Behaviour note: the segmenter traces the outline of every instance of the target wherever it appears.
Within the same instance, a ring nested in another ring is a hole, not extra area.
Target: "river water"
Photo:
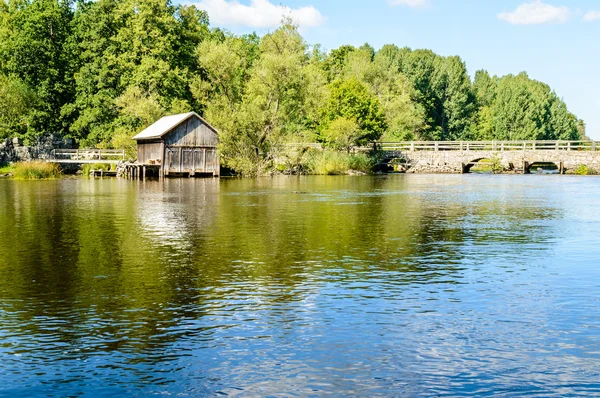
[[[459,396],[463,395],[554,396],[600,394],[600,179],[594,177],[459,175],[400,175],[367,177],[291,177],[251,179],[137,181],[69,179],[50,181],[0,181],[0,396],[137,396],[160,395],[191,396]]]

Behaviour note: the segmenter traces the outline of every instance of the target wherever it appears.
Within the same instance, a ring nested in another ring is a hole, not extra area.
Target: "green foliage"
[[[327,129],[323,132],[322,137],[325,144],[330,147],[337,150],[344,150],[349,152],[352,147],[356,145],[361,137],[361,133],[358,124],[353,120],[342,117],[339,117],[330,123]]]
[[[346,45],[325,54],[318,45],[308,46],[291,20],[285,20],[279,28],[261,37],[254,34],[241,36],[209,27],[209,16],[192,5],[174,5],[170,0],[104,0],[75,2],[59,0],[18,0],[0,2],[0,138],[18,136],[30,143],[41,133],[59,133],[77,139],[80,145],[125,149],[132,160],[137,155],[133,136],[162,116],[196,110],[220,131],[222,163],[244,175],[268,174],[279,167],[281,151],[289,143],[321,142],[341,151],[376,140],[456,140],[585,139],[585,124],[568,111],[567,106],[548,86],[523,74],[497,77],[478,70],[472,83],[464,62],[457,56],[444,57],[429,51],[386,45],[377,51],[368,44],[358,47]]]
[[[577,120],[575,116],[568,112],[566,106],[546,84],[530,79],[524,72],[516,76],[509,75],[499,80],[491,107],[493,121],[492,126],[492,134],[495,140],[552,140],[556,139],[569,140],[580,139],[577,127]]]
[[[582,164],[578,166],[577,167],[575,170],[575,174],[580,175],[586,175],[590,174],[590,170],[587,165]]]
[[[327,150],[325,151],[314,151],[309,154],[306,163],[306,167],[311,174],[322,175],[341,175],[348,174],[353,171],[364,173],[370,173],[373,169],[376,163],[375,159],[366,154],[350,154],[343,152]]]
[[[33,161],[31,162],[18,162],[13,165],[12,174],[13,178],[21,180],[29,180],[50,179],[62,177],[62,171],[57,164],[43,161]]]
[[[33,109],[36,104],[36,94],[26,83],[17,78],[10,78],[6,76],[0,75],[0,139],[12,137],[16,136],[25,137],[29,131]]]
[[[34,1],[15,1],[3,2],[0,6],[0,73],[19,80],[31,88],[39,101],[28,101],[26,111],[28,115],[27,132],[40,134],[44,132],[64,132],[63,120],[56,116],[62,106],[73,100],[73,62],[75,58],[69,43],[73,16],[73,9],[69,1],[47,0],[38,0]],[[25,131],[16,131],[18,135],[24,136]],[[0,109],[4,106],[0,102]]]
[[[356,78],[352,77],[344,80],[338,80],[331,84],[330,95],[322,111],[322,124],[326,130],[332,122],[339,118],[354,119],[360,130],[360,134],[355,141],[359,145],[379,139],[387,127],[384,113],[380,108],[379,100],[369,92],[368,88]]]
[[[14,166],[11,164],[1,164],[0,162],[0,176],[5,175],[11,175],[14,169]]]

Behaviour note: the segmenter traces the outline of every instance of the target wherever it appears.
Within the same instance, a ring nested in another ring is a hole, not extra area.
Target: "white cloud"
[[[388,3],[393,6],[400,5],[408,6],[409,7],[414,8],[418,8],[427,6],[429,2],[429,0],[388,0]]]
[[[568,7],[563,6],[559,7],[543,3],[541,0],[537,0],[534,2],[521,4],[512,12],[507,12],[498,14],[499,19],[515,25],[535,25],[553,23],[564,23],[568,21],[571,15],[571,12]]]
[[[584,15],[584,20],[587,21],[591,22],[592,21],[600,20],[600,11],[590,11]]]
[[[207,12],[211,23],[218,25],[227,25],[242,26],[256,28],[265,28],[274,27],[279,25],[283,17],[291,17],[302,28],[319,26],[325,22],[325,19],[319,11],[312,6],[302,7],[294,9],[286,6],[272,4],[269,0],[251,0],[250,5],[241,4],[238,0],[200,0],[200,1],[189,3]]]

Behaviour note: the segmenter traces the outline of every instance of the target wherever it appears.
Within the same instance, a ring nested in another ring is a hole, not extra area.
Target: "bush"
[[[326,145],[336,150],[344,150],[349,152],[361,137],[361,132],[357,123],[353,120],[341,117],[340,117],[330,123],[327,129],[323,133],[322,137]]]
[[[331,151],[320,151],[311,153],[307,161],[306,167],[311,174],[324,175],[338,175],[347,174],[351,171],[357,171],[367,173],[371,172],[376,162],[373,158],[365,154],[348,154],[343,152]]]
[[[28,180],[33,180],[57,178],[62,177],[62,171],[59,165],[43,161],[34,161],[30,162],[20,162],[13,165],[13,176],[15,179]]]
[[[582,164],[575,169],[575,174],[580,175],[586,175],[590,174],[590,170],[589,169],[586,165]]]
[[[13,166],[8,164],[1,164],[0,162],[0,175],[12,174],[13,170]]]

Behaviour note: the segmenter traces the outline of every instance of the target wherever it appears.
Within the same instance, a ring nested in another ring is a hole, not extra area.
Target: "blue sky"
[[[600,141],[600,0],[337,0],[195,0],[190,3],[208,11],[212,26],[219,26],[237,33],[256,32],[260,34],[275,29],[283,13],[291,14],[300,24],[303,35],[309,44],[320,44],[327,49],[333,49],[345,44],[360,45],[367,42],[377,49],[388,43],[415,48],[428,48],[442,55],[459,55],[464,59],[471,74],[480,69],[487,69],[491,74],[502,75],[527,71],[531,77],[548,83],[567,103],[570,110],[587,123],[589,136]]]

